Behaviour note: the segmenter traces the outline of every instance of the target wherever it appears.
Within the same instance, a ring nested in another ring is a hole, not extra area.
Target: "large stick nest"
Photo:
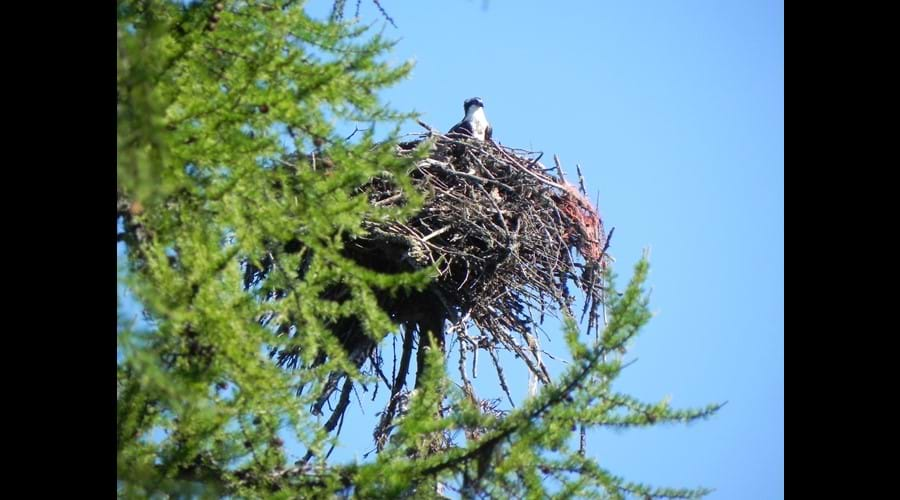
[[[460,370],[466,394],[486,410],[497,407],[475,397],[465,365],[466,353],[489,352],[504,391],[510,397],[496,351],[508,349],[526,364],[534,379],[549,383],[537,333],[546,313],[554,314],[562,310],[574,315],[571,284],[583,291],[585,301],[581,316],[588,315],[588,331],[598,325],[598,309],[603,297],[602,270],[605,266],[607,239],[598,212],[581,190],[567,182],[558,159],[550,169],[540,163],[541,154],[462,137],[444,136],[427,127],[430,132],[396,147],[397,155],[413,157],[418,146],[428,146],[428,157],[416,162],[411,174],[415,186],[426,198],[420,213],[404,222],[366,221],[367,236],[347,242],[346,255],[370,268],[387,273],[433,266],[438,271],[432,284],[426,291],[401,297],[379,296],[379,303],[406,332],[397,369],[396,349],[394,368],[386,376],[381,353],[353,318],[332,325],[335,334],[357,366],[364,370],[367,361],[392,393],[375,434],[379,449],[384,445],[395,417],[401,412],[407,395],[406,382],[414,340],[421,345],[429,343],[428,333],[434,332],[442,349],[445,345],[444,332],[455,336],[460,355]],[[337,403],[325,427],[330,431],[340,424],[353,386],[347,374],[333,373],[313,412],[320,413],[328,400],[342,385]],[[390,179],[377,178],[363,188],[372,204],[382,206],[405,204],[405,196]],[[295,368],[299,362],[297,350],[278,352],[278,362]],[[329,290],[327,299],[345,301],[346,289]],[[324,362],[326,356],[320,355],[314,365]],[[474,326],[477,334],[470,333],[469,327]],[[251,275],[266,270],[253,269]]]
[[[378,240],[385,246],[402,245],[405,259],[416,267],[435,265],[439,271],[436,281],[439,296],[454,323],[471,322],[484,335],[521,355],[519,341],[535,332],[535,312],[542,318],[545,311],[563,309],[571,313],[572,298],[568,284],[575,284],[587,297],[586,309],[595,311],[603,295],[599,271],[605,267],[606,234],[596,209],[581,190],[566,181],[559,161],[550,169],[540,163],[541,154],[461,137],[450,137],[432,132],[425,138],[432,142],[429,157],[418,162],[412,174],[415,186],[427,196],[421,213],[405,223],[367,223],[371,240]],[[389,183],[374,182],[368,188],[371,202],[378,205],[400,203],[403,196]],[[418,141],[398,145],[398,154],[408,154]]]

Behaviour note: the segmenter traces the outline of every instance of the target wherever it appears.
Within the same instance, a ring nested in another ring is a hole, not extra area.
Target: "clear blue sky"
[[[399,28],[387,27],[385,33],[401,40],[392,56],[398,61],[413,58],[417,64],[410,79],[383,95],[398,108],[419,110],[428,124],[445,130],[462,117],[462,100],[481,95],[498,142],[559,155],[571,173],[581,163],[592,196],[599,191],[599,207],[607,228],[616,226],[611,250],[622,282],[645,247],[651,247],[651,307],[657,314],[628,353],[639,360],[625,372],[616,388],[654,402],[668,395],[675,406],[698,406],[713,402],[730,402],[715,418],[690,425],[590,435],[589,447],[612,472],[660,486],[705,486],[716,488],[713,499],[770,499],[784,496],[784,220],[784,10],[782,1],[708,0],[606,2],[480,1],[397,2],[381,0]],[[358,421],[345,427],[338,456],[351,457],[371,449],[370,429]],[[379,15],[370,1],[363,0],[362,17],[369,22]],[[563,341],[543,345],[550,352],[565,353]],[[489,365],[482,365],[481,384],[491,384]],[[312,2],[312,11],[324,14],[328,1]],[[512,372],[519,388],[524,391],[524,373]],[[351,17],[355,2],[348,2]]]

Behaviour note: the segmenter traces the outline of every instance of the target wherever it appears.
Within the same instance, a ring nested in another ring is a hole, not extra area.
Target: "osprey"
[[[492,136],[492,128],[486,117],[484,110],[484,105],[482,99],[478,97],[474,97],[464,101],[464,108],[465,116],[462,121],[451,128],[448,134],[458,134],[470,136],[483,141],[490,140]]]

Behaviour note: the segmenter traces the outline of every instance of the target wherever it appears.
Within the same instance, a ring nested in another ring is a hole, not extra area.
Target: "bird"
[[[484,112],[484,103],[480,97],[473,97],[464,101],[464,108],[465,116],[462,121],[453,126],[448,133],[470,136],[482,141],[490,141],[492,137],[492,127],[488,121]]]

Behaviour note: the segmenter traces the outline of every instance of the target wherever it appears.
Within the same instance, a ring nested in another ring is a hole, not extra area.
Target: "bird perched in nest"
[[[464,108],[465,116],[462,121],[452,127],[447,134],[457,134],[470,136],[482,141],[487,141],[491,140],[492,134],[492,128],[486,117],[484,110],[484,105],[482,99],[478,97],[474,97],[464,101]]]

